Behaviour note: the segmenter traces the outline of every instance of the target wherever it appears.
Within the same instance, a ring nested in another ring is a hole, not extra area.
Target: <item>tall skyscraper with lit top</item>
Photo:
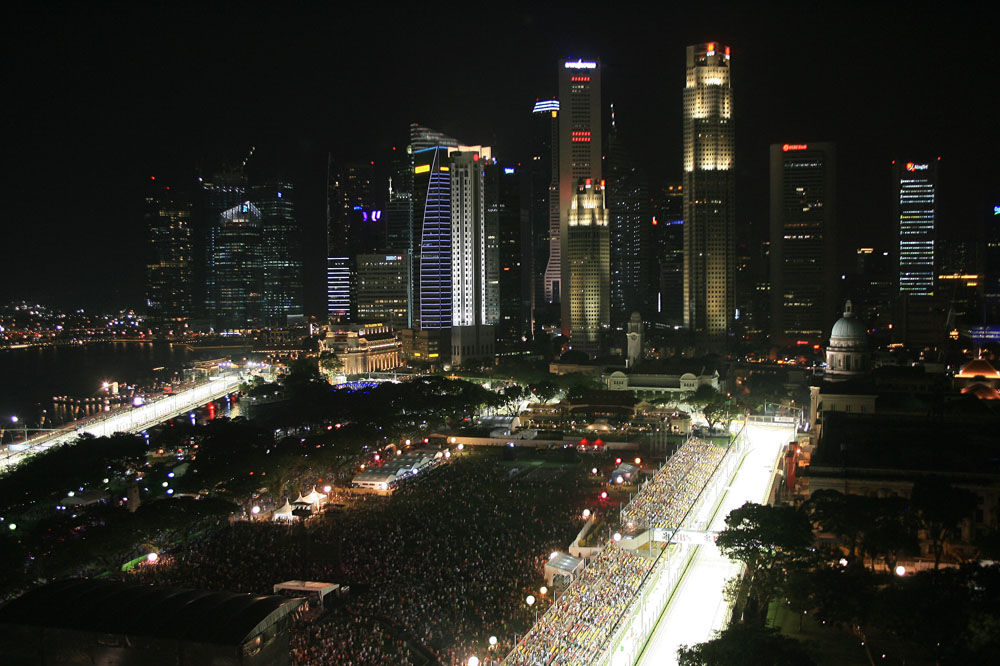
[[[572,279],[568,262],[564,261],[568,246],[567,231],[570,213],[579,180],[588,178],[596,185],[602,178],[601,72],[597,61],[569,60],[562,63],[559,72],[559,189],[560,223],[558,243],[553,242],[545,277],[546,296],[551,293],[553,299],[561,302],[561,327],[564,335],[570,335],[570,306],[567,298],[563,297],[573,287],[568,283]]]
[[[893,166],[894,202],[894,214],[898,235],[898,285],[900,293],[916,296],[929,296],[934,294],[938,167],[938,161],[913,162],[904,160],[895,162]]]
[[[590,179],[580,179],[577,191],[570,201],[566,238],[567,249],[565,265],[569,274],[567,297],[563,300],[569,313],[563,325],[568,325],[570,341],[573,349],[583,351],[592,356],[600,354],[603,332],[610,327],[610,235],[603,182],[595,182]]]
[[[734,131],[732,116],[732,93],[730,77],[730,47],[713,42],[686,47],[686,81],[683,97],[684,286],[684,325],[691,331],[706,336],[717,345],[724,342],[732,330],[735,306],[735,252],[736,246],[734,204]]]

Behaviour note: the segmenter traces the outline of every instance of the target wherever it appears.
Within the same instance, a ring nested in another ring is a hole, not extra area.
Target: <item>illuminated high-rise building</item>
[[[570,344],[574,349],[583,351],[592,356],[599,355],[605,331],[610,327],[610,236],[603,183],[581,178],[576,193],[570,201],[566,238],[567,251],[565,256],[569,277],[564,303],[567,307]]]
[[[272,179],[249,188],[250,199],[260,212],[261,218],[263,253],[263,276],[262,319],[265,324],[284,326],[291,320],[303,318],[303,268],[301,234],[295,215],[293,183],[282,179]]]
[[[564,335],[570,335],[570,303],[564,296],[573,286],[567,283],[572,279],[568,262],[564,260],[568,247],[566,232],[579,180],[589,178],[595,187],[602,179],[601,69],[596,61],[568,60],[560,63],[558,78],[559,104],[559,191],[560,223],[558,243],[552,241],[549,262],[545,273],[546,293],[552,292],[552,299],[561,301],[561,327]]]
[[[412,198],[413,220],[412,235],[414,246],[413,264],[414,278],[413,284],[414,326],[429,331],[445,331],[451,327],[452,314],[451,301],[451,215],[450,174],[447,155],[449,148],[458,147],[458,141],[438,131],[413,123],[410,127],[410,142],[407,151],[412,169]],[[442,350],[448,343],[442,340]]]
[[[193,299],[193,268],[194,260],[190,202],[168,186],[157,184],[154,176],[150,181],[145,206],[145,219],[148,235],[148,250],[146,268],[147,317],[153,325],[168,328],[184,326],[192,315]]]
[[[494,201],[490,204],[494,209],[488,217],[485,195],[485,170],[487,162],[491,162],[490,148],[476,146],[450,151],[449,161],[451,205],[451,237],[452,363],[459,364],[471,358],[493,357],[495,347],[495,325],[499,319],[499,310],[497,226],[498,222]]]
[[[214,231],[218,225],[221,214],[246,200],[246,187],[243,167],[228,166],[213,175],[210,179],[199,178],[192,209],[193,235],[197,249],[195,256],[194,283],[199,286],[195,298],[195,312],[207,322],[212,322],[216,308],[217,289],[215,283],[216,273],[214,269],[215,253],[215,238]]]
[[[450,329],[452,324],[452,241],[450,168],[447,156],[447,148],[437,146],[414,151],[415,190],[423,190],[422,221],[420,236],[419,277],[419,328],[426,330],[439,330]]]
[[[777,143],[770,146],[770,225],[771,337],[779,344],[809,343],[822,344],[826,327],[837,305],[835,166],[835,148],[833,143]]]
[[[212,241],[212,295],[213,309],[209,314],[218,328],[241,328],[260,324],[262,316],[264,273],[264,251],[260,210],[251,201],[244,202],[222,212],[211,231]]]
[[[411,328],[412,295],[409,288],[410,278],[412,274],[409,253],[384,254],[359,254],[356,259],[357,269],[357,285],[356,292],[357,306],[356,321],[362,323],[383,323],[397,330]]]
[[[915,296],[932,296],[935,291],[935,251],[938,204],[937,199],[938,161],[917,162],[909,161],[895,161],[893,165],[894,216],[897,232],[898,289],[900,293]]]
[[[735,253],[736,247],[734,201],[734,129],[732,117],[732,93],[730,77],[730,47],[713,42],[686,47],[686,82],[683,94],[684,296],[684,326],[690,330],[708,337],[709,344],[720,345],[732,331],[735,306]]]

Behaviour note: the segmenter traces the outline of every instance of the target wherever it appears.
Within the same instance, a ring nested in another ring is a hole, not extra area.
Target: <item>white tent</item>
[[[322,503],[327,499],[327,495],[317,492],[315,488],[308,494],[308,495],[301,499],[306,502],[313,505],[318,505]]]
[[[296,519],[292,512],[292,508],[287,499],[284,505],[275,511],[272,516],[272,520],[278,521],[280,520],[289,521]]]

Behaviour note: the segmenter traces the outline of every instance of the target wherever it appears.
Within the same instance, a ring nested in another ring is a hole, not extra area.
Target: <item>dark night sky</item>
[[[737,223],[767,227],[767,144],[828,140],[838,143],[840,223],[851,244],[889,242],[889,161],[942,156],[942,236],[975,238],[1000,195],[1000,140],[994,95],[999,81],[994,12],[979,5],[902,3],[809,8],[772,3],[697,3],[712,10],[679,9],[696,3],[658,3],[658,10],[623,10],[614,3],[554,7],[492,2],[487,8],[426,3],[349,8],[338,2],[291,10],[274,2],[261,5],[214,4],[212,10],[175,3],[138,9],[130,4],[4,10],[4,153],[7,166],[1,300],[28,297],[59,305],[140,306],[142,301],[142,186],[151,174],[176,181],[223,159],[239,160],[253,144],[262,160],[281,163],[298,181],[300,217],[319,248],[322,238],[322,188],[327,150],[342,160],[384,160],[392,144],[403,144],[410,121],[429,125],[470,143],[491,144],[502,159],[515,161],[527,156],[527,124],[534,99],[553,96],[558,57],[600,57],[606,100],[614,102],[621,131],[654,183],[680,178],[681,104],[685,45],[712,40],[731,45],[737,130]]]

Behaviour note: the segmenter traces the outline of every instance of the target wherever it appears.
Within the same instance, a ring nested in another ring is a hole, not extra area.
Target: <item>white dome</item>
[[[831,332],[830,343],[831,347],[867,345],[868,335],[866,325],[854,315],[851,302],[847,301],[844,314],[834,325]]]

